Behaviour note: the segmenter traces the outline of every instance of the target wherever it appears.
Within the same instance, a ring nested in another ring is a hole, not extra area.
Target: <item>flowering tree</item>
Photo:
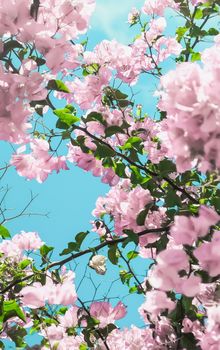
[[[46,245],[36,232],[22,232],[11,237],[7,227],[7,218],[2,210],[0,254],[0,295],[1,347],[8,341],[14,342],[18,349],[29,348],[25,341],[25,335],[38,333],[42,339],[40,348],[44,350],[85,349],[111,350],[166,349],[220,349],[220,234],[218,224],[220,220],[219,178],[220,158],[220,99],[219,94],[220,64],[220,37],[216,28],[220,5],[220,0],[146,0],[140,10],[135,8],[128,14],[128,23],[136,28],[138,34],[129,46],[113,40],[100,42],[92,51],[87,51],[87,43],[79,37],[87,32],[90,17],[95,8],[95,0],[2,0],[0,4],[0,94],[1,98],[0,139],[17,145],[8,165],[0,170],[4,174],[9,166],[15,167],[19,175],[42,183],[54,171],[67,170],[72,163],[98,177],[111,187],[107,195],[98,198],[93,212],[94,218],[90,231],[77,233],[74,240],[59,254],[63,257],[58,261],[52,261],[53,248]],[[120,301],[115,305],[106,300],[85,303],[74,288],[74,272],[66,265],[84,255],[88,257],[87,265],[100,275],[105,275],[107,258],[117,269],[121,283],[127,286],[129,293],[146,298],[138,311],[146,327],[119,329],[115,322],[126,315],[126,306]],[[144,107],[135,100],[135,88],[140,76],[144,76],[146,88],[150,77],[157,85],[152,100],[155,105],[155,115],[150,117]],[[163,34],[168,23],[164,15],[179,16],[180,25],[173,36]],[[139,261],[144,277],[140,279],[135,269],[135,261]],[[101,241],[96,245],[88,245],[88,239],[95,236]],[[168,59],[173,67],[167,72],[165,63]],[[41,255],[40,260],[35,258],[36,250]]]

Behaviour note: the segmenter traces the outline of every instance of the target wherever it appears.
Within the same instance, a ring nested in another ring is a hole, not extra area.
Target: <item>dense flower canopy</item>
[[[0,347],[7,349],[8,341],[20,349],[35,349],[28,346],[25,337],[37,333],[41,342],[40,349],[65,350],[117,350],[150,350],[181,349],[220,350],[220,197],[219,180],[220,158],[220,99],[219,95],[220,61],[220,35],[216,28],[216,17],[220,11],[220,2],[216,0],[146,0],[140,9],[132,8],[128,16],[128,24],[136,30],[134,39],[127,46],[114,39],[101,41],[93,49],[87,47],[88,41],[83,39],[89,28],[89,21],[95,9],[95,0],[1,0],[0,7],[0,139],[14,145],[9,164],[2,168],[3,177],[10,166],[16,169],[17,175],[42,183],[53,173],[72,169],[73,164],[97,177],[111,188],[106,195],[98,198],[92,214],[94,218],[88,232],[79,232],[61,253],[62,260],[52,261],[53,247],[47,246],[38,233],[22,231],[12,237],[4,224],[8,221],[1,207],[0,237],[0,291],[1,295],[0,322]],[[86,263],[89,270],[103,278],[110,266],[118,271],[120,283],[128,287],[128,293],[142,299],[141,307],[105,297],[101,300],[82,301],[75,280],[75,271],[69,263],[84,255],[89,257]],[[149,115],[135,94],[142,79],[147,92],[149,79],[153,79],[155,88],[151,95],[156,115]],[[119,328],[117,321],[125,318],[129,307],[137,308],[143,326],[132,325],[126,328]],[[170,35],[170,16],[179,16],[182,24]],[[136,269],[143,269],[140,275]]]

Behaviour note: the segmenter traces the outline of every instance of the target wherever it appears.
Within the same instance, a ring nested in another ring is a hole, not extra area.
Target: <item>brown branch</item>
[[[105,141],[92,134],[85,128],[78,126],[74,125],[72,130],[76,129],[79,130],[83,132],[94,140],[106,146],[110,149],[116,153],[114,154],[125,160],[130,164],[135,166],[139,169],[152,176],[153,177],[157,177],[157,178],[161,175],[157,173],[148,169],[144,166],[138,164],[133,161],[123,154],[117,151]],[[199,204],[199,201],[195,198],[183,188],[177,185],[168,177],[161,177],[161,178],[169,183],[174,189],[179,191],[183,194],[191,201],[196,204]]]
[[[128,237],[129,236],[125,236],[111,241],[106,241],[94,247],[89,248],[80,252],[73,254],[70,256],[62,260],[54,262],[50,264],[45,268],[41,271],[45,272],[54,267],[58,266],[60,267],[69,262],[80,257],[101,249],[107,246],[115,245],[116,244],[123,243]],[[140,237],[146,234],[150,233],[154,233],[169,232],[170,228],[170,226],[166,226],[166,227],[151,229],[147,229],[135,234]],[[30,275],[26,276],[25,277],[18,280],[14,281],[5,288],[4,289],[0,291],[0,294],[3,294],[7,292],[12,288],[18,284],[31,278],[34,277],[34,273]]]

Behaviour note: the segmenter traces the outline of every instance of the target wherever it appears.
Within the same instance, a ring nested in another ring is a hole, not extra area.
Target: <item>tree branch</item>
[[[121,243],[125,241],[128,237],[129,236],[125,236],[114,240],[108,241],[103,242],[96,246],[74,254],[62,260],[54,262],[50,264],[45,268],[41,271],[45,272],[52,268],[56,267],[60,267],[69,262],[80,257],[93,252],[98,251],[103,248],[107,246],[109,246]],[[2,290],[1,289],[0,294],[3,294],[7,292],[19,283],[23,282],[34,277],[34,273],[30,275],[26,276],[25,277],[18,280],[14,281]],[[166,226],[166,227],[151,229],[147,229],[142,231],[136,234],[140,237],[146,234],[150,233],[154,233],[169,232],[170,228],[170,226]]]

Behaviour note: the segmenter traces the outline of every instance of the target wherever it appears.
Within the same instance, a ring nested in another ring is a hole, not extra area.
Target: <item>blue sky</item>
[[[77,232],[86,230],[90,228],[91,212],[94,208],[97,197],[108,192],[108,186],[101,183],[99,179],[70,164],[70,170],[49,176],[45,183],[39,184],[35,181],[28,181],[23,178],[18,176],[14,169],[9,169],[8,174],[2,179],[2,186],[7,184],[11,188],[5,200],[5,206],[13,213],[17,212],[25,206],[30,197],[30,192],[38,196],[34,201],[28,210],[29,213],[36,214],[29,217],[25,216],[19,218],[6,224],[13,235],[21,231],[19,230],[32,231],[37,231],[46,243],[55,247],[54,259],[60,258],[58,253],[66,247],[67,242],[71,241]],[[132,41],[136,31],[127,24],[127,14],[133,6],[139,7],[143,4],[143,0],[97,0],[97,8],[91,22],[91,28],[89,32],[89,48],[91,48],[103,39],[116,39],[124,44]],[[118,269],[108,265],[109,269],[105,277],[99,276],[93,271],[88,268],[88,277],[81,286],[80,293],[82,299],[87,300],[92,300],[94,290],[90,278],[90,274],[96,285],[101,284],[99,288],[97,296],[102,297],[112,281],[118,278]],[[142,91],[138,96],[138,103],[143,103],[147,111],[153,111],[154,101],[152,98],[152,91],[156,86],[156,82],[145,76],[140,81],[135,91]],[[141,302],[140,297],[132,296],[126,296],[124,302],[130,306],[128,317],[118,324],[124,325],[135,324],[141,324],[137,311],[137,307]],[[88,260],[88,256],[77,261],[78,265],[76,270],[77,278],[77,284],[81,280]],[[10,145],[2,142],[0,144],[2,159],[7,162],[10,157],[11,151]],[[113,286],[111,295],[116,297],[129,294],[127,288],[118,289],[119,284],[115,283]],[[139,268],[147,269],[147,262],[143,260]],[[171,31],[176,25],[176,17],[172,17],[172,23]],[[43,215],[38,215],[49,212],[48,218]]]

